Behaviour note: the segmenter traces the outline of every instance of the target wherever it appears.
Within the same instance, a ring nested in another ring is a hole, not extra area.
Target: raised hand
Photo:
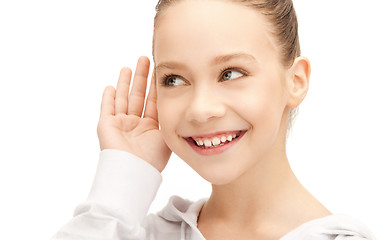
[[[129,152],[139,157],[148,162],[161,172],[165,167],[171,154],[170,150],[165,143],[159,130],[158,115],[156,105],[156,94],[155,77],[153,73],[144,113],[143,112],[150,62],[147,57],[140,57],[138,61],[130,93],[129,94],[132,72],[130,68],[124,68],[121,70],[116,90],[113,86],[107,86],[103,94],[101,109],[101,113],[97,129],[101,150],[106,149],[116,149]]]

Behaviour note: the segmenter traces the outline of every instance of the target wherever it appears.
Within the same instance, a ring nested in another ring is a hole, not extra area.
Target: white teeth
[[[211,141],[207,139],[205,140],[204,141],[204,145],[207,147],[211,147],[212,145]]]
[[[196,141],[197,146],[204,146],[205,148],[216,147],[222,145],[224,145],[227,141],[230,142],[237,137],[237,134],[234,134],[230,135],[224,135],[220,137],[214,137],[211,139],[202,138],[200,139],[194,139],[195,143]]]
[[[219,138],[215,137],[212,139],[212,143],[215,147],[215,145],[219,145],[221,141],[220,140]]]

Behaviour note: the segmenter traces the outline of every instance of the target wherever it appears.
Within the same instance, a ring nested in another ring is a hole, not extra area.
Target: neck
[[[212,193],[204,209],[204,212],[208,206],[209,211],[216,217],[231,222],[235,222],[243,225],[254,220],[263,219],[267,219],[272,215],[277,214],[277,210],[285,200],[285,196],[301,186],[292,171],[288,162],[285,152],[283,151],[281,154],[269,156],[259,161],[256,165],[232,182],[224,185],[212,185]]]
[[[224,231],[242,233],[242,231],[253,233],[257,236],[265,236],[269,233],[277,239],[293,229],[306,222],[313,219],[326,216],[332,214],[312,196],[300,183],[294,174],[289,164],[285,149],[285,135],[280,134],[272,148],[249,170],[230,183],[223,185],[212,185],[212,194],[201,210],[198,220],[198,226],[204,233],[209,234],[218,230]]]

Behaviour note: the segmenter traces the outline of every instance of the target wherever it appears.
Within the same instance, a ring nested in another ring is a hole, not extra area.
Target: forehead
[[[202,1],[192,1],[184,0],[176,3],[165,9],[159,17],[157,26],[154,37],[154,58],[157,64],[159,61],[170,60],[191,61],[191,59],[210,59],[218,55],[227,54],[231,52],[245,52],[255,55],[256,59],[260,60],[264,60],[275,56],[276,46],[269,30],[271,26],[263,15],[259,11],[238,3],[227,1],[218,1],[214,0]]]

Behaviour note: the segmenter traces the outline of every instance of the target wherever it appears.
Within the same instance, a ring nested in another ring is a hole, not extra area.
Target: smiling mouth
[[[229,132],[221,134],[216,135],[211,137],[192,137],[184,138],[188,141],[190,141],[196,146],[203,149],[210,149],[220,147],[228,144],[232,142],[237,139],[245,133],[247,131],[236,131],[232,132]]]

